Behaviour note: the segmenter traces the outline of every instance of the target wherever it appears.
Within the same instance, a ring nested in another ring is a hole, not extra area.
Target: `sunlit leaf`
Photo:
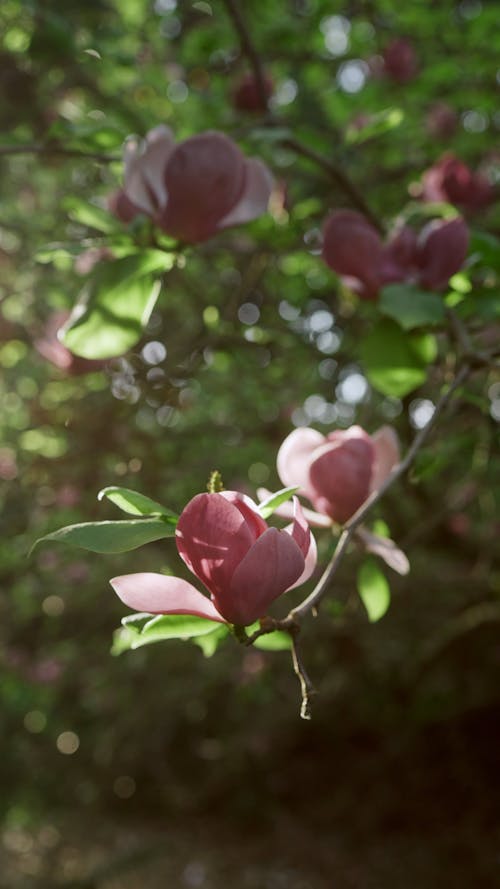
[[[411,284],[392,284],[382,289],[378,306],[381,312],[395,321],[406,331],[420,326],[441,324],[445,318],[445,304],[441,295],[421,290]]]
[[[104,359],[124,354],[138,341],[150,317],[160,291],[160,281],[153,276],[172,267],[174,257],[161,251],[149,250],[113,261],[100,263],[91,277],[61,334],[63,342],[74,354],[91,359]]]
[[[358,591],[361,599],[366,609],[370,622],[375,622],[384,616],[390,604],[390,588],[386,578],[374,560],[368,559],[361,566],[358,572],[357,581]]]
[[[263,519],[266,519],[274,513],[279,506],[290,499],[298,490],[298,486],[291,486],[280,490],[271,495],[259,504],[259,512]]]
[[[376,389],[386,395],[401,397],[414,390],[424,382],[427,376],[427,365],[435,359],[437,350],[435,338],[427,334],[405,333],[394,321],[384,320],[376,324],[361,344],[360,351],[364,369],[369,380]]]
[[[175,535],[175,529],[172,525],[161,519],[145,519],[139,520],[109,521],[84,523],[67,526],[45,535],[37,540],[32,549],[44,542],[56,542],[70,544],[97,553],[119,553],[135,549],[147,543]]]
[[[114,486],[109,486],[98,492],[98,499],[101,500],[105,497],[124,512],[134,515],[147,516],[160,515],[168,519],[169,524],[176,524],[178,518],[175,513],[156,501],[138,492],[125,488]]]

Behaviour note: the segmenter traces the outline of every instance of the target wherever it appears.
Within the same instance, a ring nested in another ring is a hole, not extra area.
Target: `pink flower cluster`
[[[483,174],[472,172],[468,166],[450,153],[446,153],[422,175],[422,199],[431,202],[448,202],[465,210],[473,212],[485,207],[494,200],[495,195],[491,184]]]
[[[351,210],[339,210],[331,213],[326,219],[323,230],[323,259],[342,279],[346,285],[364,299],[373,300],[377,298],[380,289],[386,285],[399,282],[413,282],[426,289],[439,291],[445,288],[451,276],[460,269],[467,255],[469,237],[467,225],[460,217],[450,220],[434,220],[426,225],[418,236],[410,226],[404,226],[394,231],[385,243],[376,229],[362,214]]]
[[[192,614],[215,621],[245,626],[264,616],[270,604],[283,593],[308,579],[316,564],[315,544],[299,503],[295,497],[293,525],[284,530],[269,527],[259,514],[257,505],[244,495],[233,491],[219,493],[199,494],[188,503],[180,516],[176,532],[176,541],[179,554],[189,569],[202,583],[210,594],[210,599],[182,578],[150,573],[141,573],[116,577],[110,583],[123,602],[137,611],[166,614]]]
[[[137,214],[147,214],[157,226],[173,237],[188,243],[202,242],[223,229],[251,221],[266,211],[273,185],[273,179],[267,168],[260,160],[245,157],[233,141],[220,132],[210,131],[197,135],[175,145],[172,131],[167,126],[159,126],[148,132],[143,142],[131,137],[125,144],[124,157],[125,168],[124,187],[109,199],[110,210],[124,222],[130,222]]]

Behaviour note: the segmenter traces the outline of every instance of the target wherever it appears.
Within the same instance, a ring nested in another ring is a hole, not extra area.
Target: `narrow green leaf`
[[[280,505],[288,500],[298,491],[299,487],[297,486],[291,486],[280,490],[271,495],[259,504],[259,512],[262,518],[266,519],[273,514]]]
[[[201,649],[206,658],[212,657],[218,648],[220,643],[228,636],[229,632],[228,628],[223,625],[219,625],[210,633],[194,637],[191,637],[190,641]]]
[[[421,290],[412,285],[400,284],[393,284],[382,289],[378,305],[381,312],[395,321],[406,331],[420,326],[441,324],[445,318],[445,304],[441,295]]]
[[[109,486],[98,492],[98,500],[102,500],[105,497],[125,513],[142,516],[149,516],[160,515],[166,518],[169,524],[177,524],[178,517],[175,513],[156,501],[140,493],[129,489],[116,486]]]
[[[173,259],[171,255],[155,250],[146,250],[112,261],[100,263],[90,277],[68,321],[62,329],[63,342],[74,354],[91,359],[104,359],[124,354],[138,341],[150,317],[159,294],[161,283],[153,276],[172,267]]]
[[[375,622],[384,616],[390,604],[390,588],[387,579],[376,563],[374,559],[368,559],[361,566],[358,572],[357,583],[359,594],[367,612],[370,622]]]
[[[64,527],[46,535],[36,541],[31,551],[42,542],[51,541],[69,544],[97,553],[120,553],[135,549],[147,543],[174,535],[175,531],[172,525],[160,519],[144,519],[137,520],[108,521],[77,524]]]
[[[348,126],[346,133],[346,141],[348,145],[359,144],[371,139],[376,138],[400,126],[404,119],[404,113],[402,109],[396,108],[388,108],[370,116],[366,124],[361,127]]]

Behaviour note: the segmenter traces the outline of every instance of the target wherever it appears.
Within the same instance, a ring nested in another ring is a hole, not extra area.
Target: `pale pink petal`
[[[222,229],[230,226],[242,224],[251,221],[266,212],[273,187],[274,181],[270,172],[260,160],[251,158],[245,160],[245,181],[243,193],[235,206],[219,221],[218,228]]]
[[[270,527],[254,544],[234,572],[230,588],[222,591],[213,599],[221,614],[231,623],[247,625],[264,615],[272,601],[280,595],[295,582],[304,570],[305,560],[298,546],[288,533]]]
[[[125,224],[131,222],[135,217],[143,212],[140,208],[131,201],[127,195],[124,189],[119,189],[111,194],[107,199],[107,205],[110,212]]]
[[[362,440],[370,444],[372,440],[370,435],[359,425],[354,425],[344,430],[335,430],[327,435],[327,442],[334,442],[337,444],[341,444],[351,439],[358,440]]]
[[[129,607],[139,612],[146,612],[154,614],[189,614],[224,623],[224,619],[211,601],[188,582],[179,578],[146,572],[115,577],[109,582],[121,600]]]
[[[341,443],[329,442],[315,452],[310,468],[310,482],[314,490],[312,502],[318,511],[324,511],[336,521],[342,524],[354,514],[368,496],[375,453],[372,441],[360,438],[349,438]]]
[[[357,529],[356,536],[362,540],[366,550],[380,557],[388,566],[401,575],[407,575],[410,569],[410,564],[406,555],[395,543],[392,539],[382,537],[373,533],[362,527]]]
[[[287,591],[295,588],[303,584],[308,580],[316,569],[317,561],[317,546],[314,536],[310,533],[309,547],[305,557],[305,564],[303,572],[295,582],[291,586],[287,588]],[[285,528],[286,533],[290,533],[292,526],[290,525]],[[304,516],[306,512],[304,509]]]
[[[398,436],[392,426],[384,425],[375,432],[371,437],[375,450],[375,461],[373,466],[372,475],[370,486],[370,491],[376,491],[390,474],[392,470],[400,461],[400,448]]]
[[[332,521],[329,517],[316,512],[310,509],[302,507],[303,514],[309,525],[315,527],[331,527]],[[273,514],[281,518],[290,519],[294,519],[294,508],[291,501],[287,501],[275,509]],[[261,502],[270,497],[273,492],[260,487],[257,491],[257,496]]]
[[[297,497],[295,495],[293,498],[294,520],[292,526],[291,535],[297,544],[302,553],[305,558],[309,550],[311,534],[301,505]]]
[[[279,477],[285,486],[299,486],[302,493],[309,497],[311,488],[309,480],[309,467],[314,451],[325,443],[326,439],[322,434],[312,428],[302,427],[293,431],[283,442],[278,452],[277,459],[277,469]]]
[[[141,143],[135,137],[126,141],[124,151],[124,160],[125,168],[124,175],[125,191],[130,201],[149,214],[155,214],[164,207],[167,199],[167,194],[165,182],[165,171],[167,163],[174,149],[174,141],[171,129],[163,125],[152,129]]]
[[[165,171],[165,183],[168,194],[168,201],[163,213],[157,215],[157,223],[169,234],[189,243],[203,241],[217,232],[221,220],[228,215],[240,200],[245,186],[245,157],[235,143],[222,133],[210,131],[190,138],[179,144],[172,153]]]
[[[228,588],[235,570],[254,542],[256,537],[254,525],[249,525],[241,511],[220,494],[198,494],[189,502],[181,514],[176,531],[176,541],[179,554],[189,568],[205,585],[215,595]]]

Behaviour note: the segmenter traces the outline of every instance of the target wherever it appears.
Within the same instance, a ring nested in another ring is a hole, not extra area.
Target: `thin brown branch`
[[[225,6],[228,14],[232,21],[239,38],[242,54],[246,56],[251,67],[254,77],[259,99],[263,108],[268,108],[268,96],[264,71],[261,59],[254,45],[245,21],[242,15],[240,5],[236,0],[222,0]]]
[[[22,145],[0,145],[0,156],[6,156],[27,154],[31,154],[51,156],[60,156],[72,158],[83,158],[96,161],[102,163],[110,163],[122,160],[120,156],[69,148],[59,145],[49,145],[26,144]]]
[[[302,659],[297,637],[298,633],[298,626],[290,631],[292,642],[292,658],[293,668],[299,680],[301,689],[301,704],[300,715],[303,720],[311,720],[311,699],[316,691],[307,673]]]
[[[281,145],[310,160],[323,169],[327,174],[344,192],[350,199],[352,204],[366,216],[379,232],[383,233],[383,228],[379,220],[373,213],[361,193],[341,167],[334,162],[326,158],[314,150],[305,145],[295,138],[286,138],[280,142]]]

